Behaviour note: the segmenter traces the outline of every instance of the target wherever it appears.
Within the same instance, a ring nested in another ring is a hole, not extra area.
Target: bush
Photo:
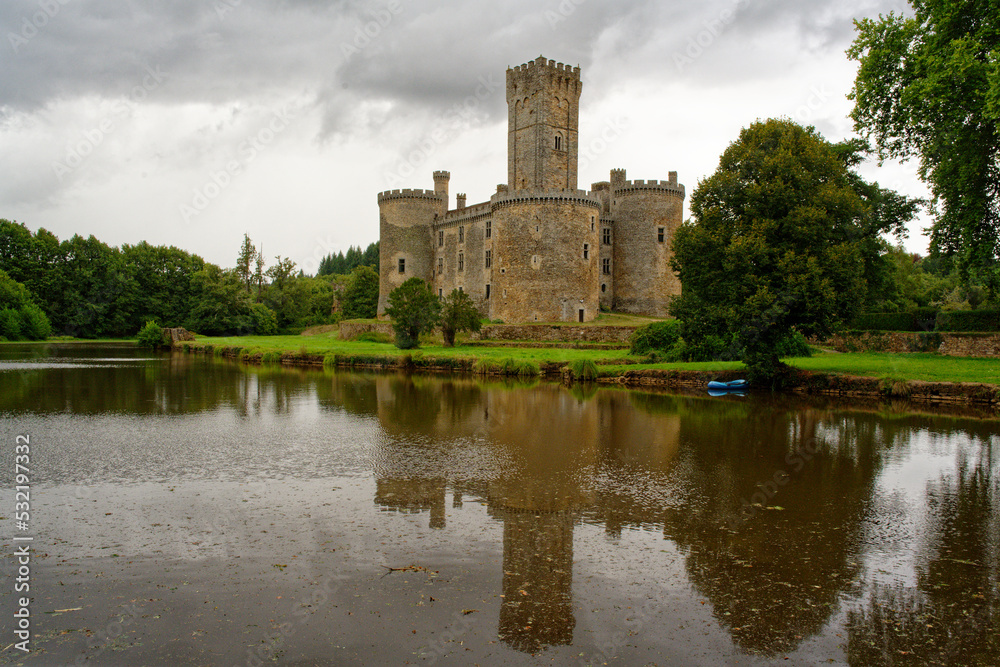
[[[811,357],[811,350],[803,334],[797,331],[793,331],[790,336],[781,341],[777,348],[779,358],[807,357]]]
[[[163,329],[153,320],[149,320],[137,334],[137,342],[140,347],[154,349],[165,347]]]
[[[630,354],[641,355],[654,350],[665,352],[669,351],[680,341],[680,322],[676,320],[668,320],[659,322],[655,322],[637,329],[630,338]]]
[[[250,320],[252,329],[255,334],[264,336],[275,335],[278,330],[277,317],[275,312],[266,305],[258,303],[250,304]]]
[[[688,361],[726,361],[738,358],[734,353],[733,346],[729,345],[723,338],[715,335],[707,335],[700,340],[693,342],[685,341],[684,358]]]
[[[15,341],[22,340],[23,336],[22,331],[22,323],[20,315],[18,311],[10,308],[4,308],[0,310],[0,337],[9,341]]]
[[[966,311],[942,311],[937,314],[935,330],[940,331],[965,332],[989,332],[1000,331],[1000,310],[970,310]]]
[[[851,324],[851,328],[856,330],[879,331],[929,331],[935,328],[935,322],[939,309],[935,307],[921,307],[905,312],[865,313],[859,314]]]
[[[19,310],[19,314],[21,322],[21,331],[23,336],[29,340],[45,340],[51,335],[52,329],[49,320],[42,309],[33,303],[29,303],[22,306]]]

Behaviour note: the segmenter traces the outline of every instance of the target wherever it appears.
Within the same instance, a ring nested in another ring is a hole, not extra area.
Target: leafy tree
[[[9,341],[17,341],[23,339],[23,335],[20,316],[17,310],[9,308],[0,308],[0,338]]]
[[[481,315],[470,297],[462,291],[455,289],[441,301],[440,326],[442,331],[445,348],[454,346],[456,331],[479,331],[481,327]]]
[[[1000,286],[1000,72],[1000,8],[994,0],[910,0],[916,16],[909,18],[894,14],[855,21],[857,36],[847,55],[861,64],[850,97],[856,103],[851,115],[858,133],[875,141],[880,159],[919,159],[919,176],[928,183],[939,210],[932,228],[932,247],[957,254],[963,281],[982,279],[995,299]]]
[[[361,265],[353,270],[340,297],[341,308],[344,319],[370,319],[376,317],[379,297],[379,274],[369,266]]]
[[[253,264],[258,255],[256,248],[252,243],[248,234],[245,233],[243,243],[236,264],[235,270],[245,288],[247,294],[251,293],[254,275],[253,268]]]
[[[832,145],[815,132],[787,120],[771,120],[751,125],[724,151],[717,172],[700,182],[690,201],[694,222],[680,227],[673,241],[673,267],[683,283],[683,293],[671,303],[671,312],[682,321],[681,331],[688,353],[697,356],[725,356],[744,360],[752,380],[776,381],[785,369],[779,360],[779,345],[790,336],[793,328],[806,335],[826,335],[839,323],[852,317],[867,297],[869,265],[879,259],[877,236],[895,225],[894,219],[877,221],[878,208],[866,201],[865,192],[859,192],[859,178],[848,169],[857,148]]]
[[[137,335],[137,344],[141,347],[153,349],[157,349],[165,346],[164,335],[163,329],[153,320],[149,320],[145,324],[139,331]]]
[[[432,331],[437,324],[441,305],[440,301],[429,284],[418,278],[410,278],[388,295],[388,305],[384,312],[391,318],[395,334],[397,347],[401,349],[412,349],[418,347],[420,334]]]
[[[29,340],[44,340],[51,336],[52,330],[50,322],[42,309],[37,305],[33,303],[27,303],[18,310],[21,322],[21,331],[24,337]]]

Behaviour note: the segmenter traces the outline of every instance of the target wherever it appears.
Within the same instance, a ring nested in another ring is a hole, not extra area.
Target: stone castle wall
[[[494,257],[492,273],[493,293],[490,301],[489,318],[510,322],[529,322],[578,321],[582,310],[583,321],[592,321],[599,312],[598,255],[598,229],[599,203],[580,191],[555,191],[543,192],[523,191],[493,196]]]
[[[432,278],[434,254],[431,242],[431,230],[435,215],[439,214],[447,204],[436,192],[423,190],[401,190],[379,194],[380,224],[380,294],[378,312],[382,314],[387,304],[388,294],[408,278],[415,277],[431,282]],[[404,270],[400,273],[399,266],[400,259],[404,262]]]

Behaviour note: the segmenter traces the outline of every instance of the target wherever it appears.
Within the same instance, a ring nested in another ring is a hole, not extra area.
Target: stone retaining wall
[[[991,357],[1000,356],[1000,334],[925,332],[918,333],[904,332],[848,332],[833,336],[822,344],[830,346],[840,352],[883,352],[898,353],[921,352],[936,352],[948,356],[979,357]]]
[[[627,326],[581,326],[559,325],[518,325],[492,324],[483,326],[479,334],[473,333],[468,337],[472,340],[529,341],[567,343],[579,342],[594,343],[610,343],[627,344],[630,337],[637,327]],[[387,321],[371,322],[347,322],[340,323],[340,339],[350,340],[365,333],[376,333],[390,336],[394,335],[391,323]]]

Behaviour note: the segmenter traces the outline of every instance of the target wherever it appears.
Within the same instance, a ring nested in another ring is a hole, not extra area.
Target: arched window
[[[555,138],[555,150],[562,150],[562,138],[560,135],[556,135]]]

